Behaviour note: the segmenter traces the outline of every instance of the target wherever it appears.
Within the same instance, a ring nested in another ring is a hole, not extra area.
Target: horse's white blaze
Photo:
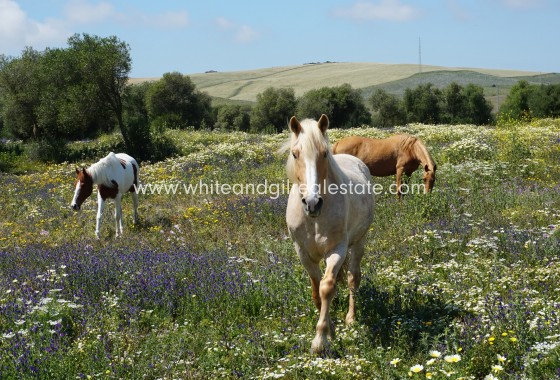
[[[316,164],[315,160],[308,158],[305,159],[306,171],[306,197],[317,197],[319,194],[319,188],[317,171]]]
[[[72,206],[76,205],[77,203],[78,196],[81,188],[81,184],[80,181],[77,181],[76,186],[75,192],[71,205]]]

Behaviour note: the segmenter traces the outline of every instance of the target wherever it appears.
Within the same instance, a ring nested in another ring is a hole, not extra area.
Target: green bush
[[[512,118],[516,120],[526,120],[535,117],[539,118],[554,117],[560,116],[560,85],[531,85],[528,81],[522,80],[517,83],[511,90],[500,110],[500,114],[501,118]]]
[[[267,132],[272,133],[276,132],[280,133],[286,129],[289,118],[296,113],[296,101],[295,94],[293,89],[276,89],[271,87],[266,89],[263,93],[257,95],[256,103],[252,110],[250,120],[250,130],[253,132]]]
[[[215,129],[240,131],[249,131],[250,127],[250,108],[239,105],[225,104],[217,107]]]
[[[388,93],[381,89],[377,89],[368,100],[374,113],[372,119],[373,125],[381,127],[388,127],[405,124],[407,119],[402,100],[401,100],[394,95]]]
[[[145,101],[148,114],[151,121],[160,126],[175,128],[184,128],[188,126],[193,126],[200,129],[204,125],[213,125],[210,97],[205,93],[198,91],[189,76],[185,76],[177,72],[172,73],[165,73],[160,80],[150,85],[145,94]]]
[[[66,142],[62,140],[50,139],[40,139],[32,142],[26,145],[26,154],[30,161],[35,161],[57,163],[65,161],[67,159],[66,152]]]
[[[318,119],[322,114],[326,114],[329,118],[331,127],[346,129],[370,124],[371,120],[371,116],[364,104],[360,90],[354,89],[348,84],[344,84],[336,87],[325,87],[307,92],[302,97],[298,99],[297,114],[299,118],[311,118]]]

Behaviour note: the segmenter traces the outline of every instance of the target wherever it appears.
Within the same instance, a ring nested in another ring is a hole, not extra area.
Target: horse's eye
[[[325,159],[328,155],[328,151],[325,151],[323,155],[323,156]]]
[[[294,153],[292,153],[293,158],[296,159],[297,159],[297,155]]]

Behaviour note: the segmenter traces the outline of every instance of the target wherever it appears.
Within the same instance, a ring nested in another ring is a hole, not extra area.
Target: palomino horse
[[[354,293],[358,288],[361,276],[360,265],[368,230],[373,218],[373,199],[370,181],[371,177],[366,166],[357,158],[345,154],[333,156],[326,135],[329,122],[327,116],[322,115],[318,121],[307,119],[300,122],[293,116],[288,124],[292,134],[290,140],[284,147],[284,151],[290,149],[286,167],[288,177],[294,184],[291,189],[286,212],[286,219],[289,232],[300,260],[307,271],[311,280],[313,300],[320,313],[311,350],[315,353],[322,353],[329,345],[329,340],[334,334],[334,325],[331,320],[329,309],[334,296],[337,277],[343,265],[348,268],[349,308],[346,318],[346,323],[352,323],[355,318],[355,306]],[[326,262],[325,274],[321,280],[320,262],[324,258]]]
[[[74,197],[71,204],[72,209],[79,210],[82,204],[92,193],[93,185],[96,184],[98,189],[98,207],[96,225],[96,236],[99,240],[100,227],[100,223],[105,202],[107,198],[115,199],[116,236],[122,235],[123,230],[122,223],[122,214],[121,199],[123,194],[129,191],[132,193],[134,216],[134,223],[136,224],[138,220],[137,207],[138,209],[138,196],[136,192],[136,187],[138,183],[139,167],[135,159],[126,154],[122,153],[115,154],[111,152],[107,156],[88,168],[76,169],[77,179]]]
[[[404,135],[395,135],[385,139],[374,139],[356,136],[352,136],[339,140],[333,147],[333,154],[343,153],[350,154],[359,158],[367,165],[372,176],[388,176],[396,174],[397,195],[401,197],[402,174],[404,173],[409,177],[421,164],[424,170],[423,180],[425,193],[430,192],[433,188],[435,180],[435,174],[437,167],[427,149],[420,139],[413,136]]]

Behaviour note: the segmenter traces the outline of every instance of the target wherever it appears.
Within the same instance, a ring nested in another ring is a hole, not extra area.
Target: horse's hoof
[[[310,353],[314,355],[323,355],[328,349],[330,345],[328,339],[325,338],[320,336],[316,336],[312,342]]]

